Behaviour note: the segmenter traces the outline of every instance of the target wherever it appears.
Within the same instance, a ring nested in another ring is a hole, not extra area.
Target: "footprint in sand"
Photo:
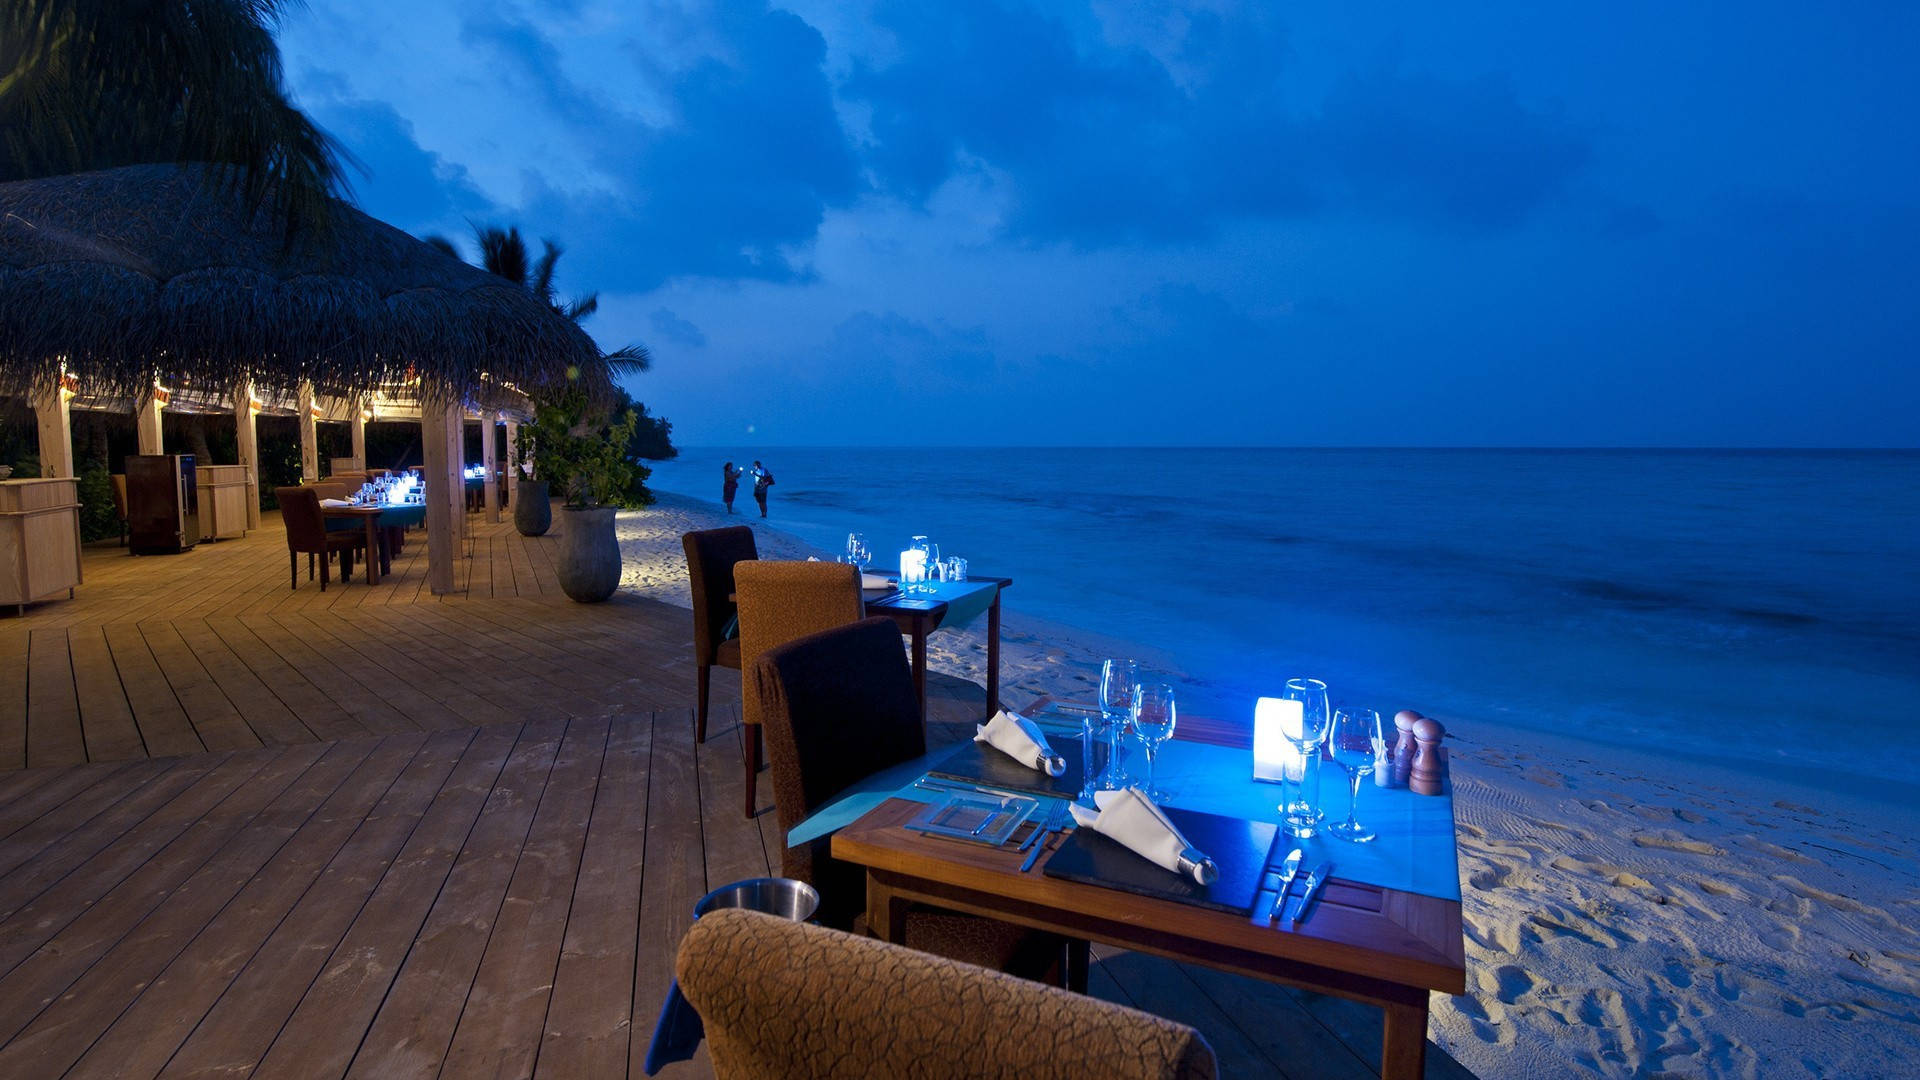
[[[1776,800],[1772,805],[1776,808],[1792,812],[1810,815],[1819,816],[1822,812],[1815,808],[1793,803],[1785,800]]]
[[[1565,777],[1557,771],[1543,767],[1536,766],[1530,769],[1524,774],[1524,778],[1540,786],[1556,789],[1561,789],[1565,787]]]
[[[1633,843],[1640,847],[1675,851],[1706,856],[1723,856],[1727,854],[1726,850],[1705,842],[1689,839],[1675,832],[1664,831],[1651,834],[1636,834],[1633,838]]]

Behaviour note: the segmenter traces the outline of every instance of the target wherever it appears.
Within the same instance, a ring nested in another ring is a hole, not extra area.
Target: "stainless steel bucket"
[[[819,894],[810,886],[797,880],[782,878],[754,878],[725,885],[708,893],[695,904],[693,914],[696,920],[710,911],[721,908],[742,908],[765,913],[796,921],[805,921],[811,918],[819,906]]]

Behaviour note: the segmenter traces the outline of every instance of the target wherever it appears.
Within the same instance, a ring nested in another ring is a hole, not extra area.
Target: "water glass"
[[[1125,721],[1131,714],[1133,689],[1138,680],[1137,662],[1129,659],[1114,658],[1103,661],[1099,702],[1107,750],[1107,762],[1096,784],[1101,790],[1116,790],[1127,786],[1127,778],[1121,758],[1121,742]]]
[[[1156,802],[1163,801],[1169,796],[1155,786],[1155,767],[1158,747],[1173,734],[1176,724],[1176,711],[1174,687],[1161,683],[1149,684],[1135,684],[1132,696],[1130,715],[1133,731],[1144,743],[1147,766],[1144,791],[1148,798]]]
[[[1336,838],[1363,844],[1376,838],[1376,832],[1356,821],[1357,799],[1362,779],[1371,773],[1374,765],[1376,746],[1382,739],[1381,720],[1377,710],[1345,707],[1335,713],[1328,737],[1328,747],[1333,760],[1347,772],[1350,792],[1349,812],[1345,821],[1330,826],[1327,831]]]
[[[950,556],[947,561],[947,567],[945,580],[949,582],[966,582],[968,561],[958,556]]]
[[[1299,701],[1302,705],[1300,728],[1284,732],[1293,745],[1299,769],[1297,784],[1281,809],[1283,826],[1292,837],[1305,838],[1314,836],[1326,815],[1319,805],[1321,743],[1325,737],[1329,723],[1329,705],[1326,684],[1321,680],[1310,678],[1294,678],[1287,681],[1282,695],[1283,699]],[[1294,762],[1288,762],[1288,782],[1294,782],[1292,775]]]

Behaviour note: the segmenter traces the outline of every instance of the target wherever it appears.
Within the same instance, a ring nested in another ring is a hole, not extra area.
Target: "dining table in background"
[[[321,506],[323,518],[361,522],[365,530],[367,546],[365,560],[367,585],[378,585],[381,575],[390,573],[394,542],[393,536],[405,528],[423,524],[425,517],[425,505],[416,503],[384,503],[371,505]]]
[[[896,580],[886,591],[866,590],[865,615],[890,617],[911,640],[913,676],[922,714],[926,715],[927,640],[930,634],[944,626],[954,608],[952,603],[936,598],[906,594],[899,590]],[[1000,673],[1001,595],[1014,581],[1010,578],[970,574],[965,582],[947,583],[947,589],[975,584],[995,586],[991,601],[986,608],[987,636],[986,704],[982,719],[990,718],[999,708]]]
[[[1238,915],[1045,874],[1042,867],[1023,873],[1018,839],[997,848],[927,835],[904,827],[926,808],[922,801],[897,795],[885,798],[831,834],[833,857],[866,868],[867,925],[885,941],[902,941],[906,910],[917,902],[1368,1003],[1383,1010],[1381,1076],[1387,1080],[1416,1080],[1423,1075],[1430,992],[1465,993],[1464,941],[1461,902],[1434,894],[1433,882],[1451,875],[1457,898],[1457,859],[1447,859],[1419,884],[1429,892],[1367,884],[1333,872],[1309,918],[1296,923],[1268,922],[1283,856],[1291,842],[1282,834],[1267,857],[1251,912]],[[1246,751],[1250,776],[1250,734],[1241,726],[1197,719],[1183,723],[1175,741],[1208,746],[1207,757],[1224,762],[1224,748]],[[1450,799],[1432,801],[1445,822],[1448,853],[1455,852]],[[1050,855],[1064,839],[1041,842]],[[1045,699],[1027,710],[1032,716],[1046,707]]]

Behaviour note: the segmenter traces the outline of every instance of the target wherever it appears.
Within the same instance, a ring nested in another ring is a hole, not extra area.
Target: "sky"
[[[561,291],[598,291],[602,307],[587,325],[604,347],[643,343],[655,364],[630,386],[689,445],[1149,445],[1920,446],[1920,145],[1912,120],[1920,103],[1920,5],[1656,2],[1591,5],[1367,3],[804,0],[788,5],[622,0],[311,0],[284,20],[279,39],[295,99],[366,166],[353,188],[362,209],[403,229],[470,242],[473,224],[510,224],[562,243]]]

